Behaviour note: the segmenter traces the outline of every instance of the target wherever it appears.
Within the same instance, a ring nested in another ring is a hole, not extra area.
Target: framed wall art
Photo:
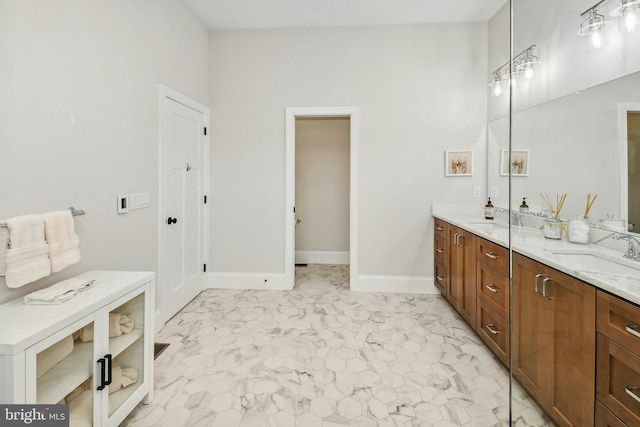
[[[511,162],[509,160],[509,150],[501,150],[501,159],[500,164],[501,166],[500,175],[504,176],[508,176],[510,171],[512,176],[528,176],[529,172],[529,150],[516,150],[512,151]]]
[[[445,176],[472,176],[473,170],[473,152],[469,149],[464,151],[445,151]]]

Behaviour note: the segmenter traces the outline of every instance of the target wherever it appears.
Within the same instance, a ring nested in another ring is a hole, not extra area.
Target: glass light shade
[[[577,34],[586,38],[587,44],[587,49],[598,49],[606,45],[607,42],[604,30],[610,25],[610,22],[606,21],[603,15],[598,14],[596,9],[592,9],[588,18],[581,24]]]
[[[640,25],[640,0],[622,0],[619,6],[611,11],[611,16],[619,18],[618,24],[619,24],[619,32],[633,32],[637,30]]]

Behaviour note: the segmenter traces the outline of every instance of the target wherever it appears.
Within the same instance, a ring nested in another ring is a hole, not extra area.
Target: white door
[[[204,225],[206,146],[206,116],[204,111],[198,111],[168,97],[163,98],[163,119],[162,138],[163,152],[162,209],[163,215],[161,227],[160,287],[161,323],[166,322],[204,289],[205,283]]]

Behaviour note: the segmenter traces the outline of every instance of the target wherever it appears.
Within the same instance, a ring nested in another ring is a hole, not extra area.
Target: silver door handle
[[[438,275],[436,275],[436,279],[439,281],[440,281],[444,280],[444,276]]]
[[[436,229],[439,231],[443,231],[444,229],[444,228],[440,226],[436,226]]]
[[[553,297],[546,294],[547,283],[548,281],[552,281],[553,280],[549,278],[545,278],[544,280],[543,278],[543,285],[542,294],[545,298],[549,299],[553,299]]]
[[[499,289],[494,287],[492,284],[486,284],[485,287],[490,291],[494,293],[495,293],[499,292]]]
[[[637,387],[627,386],[629,387],[625,387],[625,392],[635,400],[638,402],[640,402],[640,396],[638,396],[635,392],[634,394],[634,390],[637,390]]]
[[[496,335],[500,333],[498,330],[494,329],[494,325],[492,324],[486,324],[485,327],[490,333]]]
[[[485,255],[490,258],[493,259],[498,259],[499,257],[491,252],[485,252]]]
[[[544,274],[536,274],[535,279],[535,284],[534,289],[536,293],[540,294],[539,290],[538,289],[538,280],[540,277],[544,277]]]
[[[636,325],[627,325],[625,329],[626,331],[635,336],[639,338],[640,338],[640,334],[637,330],[638,326]]]
[[[295,224],[297,225],[301,223],[302,221],[302,219],[297,218]]]
[[[440,248],[437,248],[436,251],[438,253],[444,253],[444,249]]]

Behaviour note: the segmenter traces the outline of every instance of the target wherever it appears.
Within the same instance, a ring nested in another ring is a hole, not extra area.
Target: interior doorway
[[[331,213],[334,217],[322,227],[341,227],[344,231],[348,230],[348,240],[333,243],[344,246],[334,246],[332,247],[345,249],[344,242],[348,241],[348,250],[327,250],[329,240],[334,239],[338,230],[332,230],[333,237],[326,236],[318,250],[305,250],[303,245],[298,252],[298,262],[318,262],[324,259],[325,263],[349,263],[350,288],[354,289],[358,274],[358,229],[357,218],[358,163],[359,111],[357,107],[308,107],[306,108],[286,108],[286,133],[285,214],[285,279],[289,289],[294,287],[296,255],[296,224],[299,219],[301,224],[309,225],[310,230],[320,213],[315,211],[313,207],[314,202],[304,202],[305,206],[301,206],[302,212],[297,212],[296,199],[296,166],[297,128],[296,123],[299,119],[303,126],[317,130],[328,123],[338,126],[332,131],[339,132],[340,125],[348,127],[348,170],[342,171],[348,175],[348,184],[340,193],[333,195],[333,201],[347,194],[348,204],[341,213],[340,209]],[[323,182],[311,177],[319,192],[326,191],[332,185],[329,181]],[[340,225],[336,221],[344,221],[345,209],[348,214],[348,220]],[[330,203],[332,199],[325,197],[325,202]],[[313,236],[301,239],[314,240]],[[301,177],[304,181],[310,177]],[[335,218],[342,216],[342,220]]]
[[[620,169],[621,181],[620,180],[621,218],[627,218],[628,231],[636,233],[640,233],[640,196],[637,189],[640,184],[640,103],[619,103],[619,139]]]
[[[303,117],[296,119],[295,129],[296,145],[295,197],[296,215],[295,242],[295,266],[305,264],[349,264],[349,209],[350,117]]]

